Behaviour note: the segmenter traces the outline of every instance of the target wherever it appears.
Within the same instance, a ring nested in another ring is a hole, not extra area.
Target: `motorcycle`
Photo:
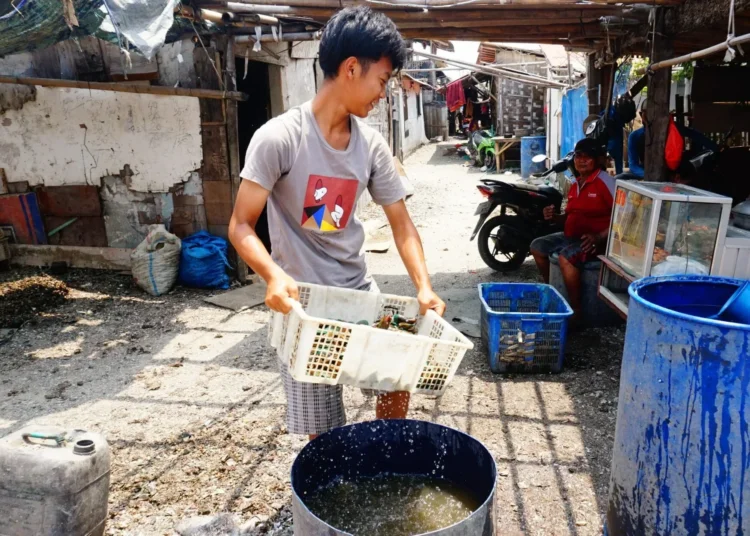
[[[487,200],[479,204],[475,213],[479,218],[470,240],[478,236],[478,248],[482,260],[495,271],[504,273],[518,269],[529,255],[531,242],[536,238],[564,230],[561,225],[545,220],[543,214],[544,208],[552,205],[559,213],[564,195],[556,188],[546,185],[539,186],[526,183],[511,183],[484,178],[477,187],[479,191]],[[561,174],[573,166],[573,153],[570,153],[539,175],[539,179],[546,179],[555,174]],[[489,218],[497,207],[501,207],[499,215]]]
[[[495,150],[494,143],[491,132],[484,130],[477,130],[473,132],[467,132],[468,143],[464,146],[457,147],[466,154],[475,166],[481,166],[483,171],[493,169],[495,165]]]

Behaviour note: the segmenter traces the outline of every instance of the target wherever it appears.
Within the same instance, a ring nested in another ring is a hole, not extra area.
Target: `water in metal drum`
[[[381,476],[346,480],[338,480],[320,489],[304,499],[311,512],[334,528],[359,536],[413,536],[439,530],[464,520],[480,506],[480,502],[467,491],[445,480],[422,475],[398,475],[386,474]]]

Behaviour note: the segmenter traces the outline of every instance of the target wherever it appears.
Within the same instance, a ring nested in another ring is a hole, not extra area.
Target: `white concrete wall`
[[[312,99],[315,95],[318,88],[323,83],[323,75],[316,62],[319,44],[316,40],[315,42],[273,43],[267,43],[265,47],[269,49],[278,57],[272,57],[264,52],[262,56],[254,57],[253,53],[249,54],[250,59],[269,63],[269,75],[271,114],[274,118],[290,109]],[[243,56],[242,48],[238,53],[239,58]]]
[[[423,110],[418,104],[416,96],[412,91],[404,92],[404,96],[407,100],[408,112],[408,120],[405,121],[405,131],[408,131],[408,136],[405,136],[403,150],[405,157],[407,156],[423,145],[429,142],[426,136]]]
[[[290,59],[287,65],[283,66],[269,65],[269,76],[271,100],[271,112],[274,117],[283,113],[312,99],[316,93],[316,84],[315,61],[311,59]]]
[[[198,99],[190,97],[144,95],[79,89],[37,87],[37,100],[25,104],[21,110],[9,110],[0,119],[0,168],[5,168],[9,181],[27,181],[32,185],[53,186],[83,184],[101,185],[101,177],[118,174],[127,163],[133,173],[129,187],[132,191],[149,192],[166,192],[175,184],[186,181],[192,172],[200,167],[202,159],[200,116]]]

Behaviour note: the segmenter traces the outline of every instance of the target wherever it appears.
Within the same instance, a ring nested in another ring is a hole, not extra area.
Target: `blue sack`
[[[220,237],[214,236],[205,231],[200,231],[182,240],[182,248],[179,272],[179,283],[185,286],[201,288],[222,289],[228,289],[230,279],[225,268],[231,268],[227,259],[227,252],[228,246],[227,241]]]

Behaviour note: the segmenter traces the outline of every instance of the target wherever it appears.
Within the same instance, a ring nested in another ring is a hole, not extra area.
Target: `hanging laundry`
[[[474,116],[474,103],[470,100],[466,102],[464,113],[464,118],[468,120],[472,120]]]
[[[446,102],[450,112],[454,112],[466,103],[465,95],[462,81],[459,80],[451,83],[446,86]]]

